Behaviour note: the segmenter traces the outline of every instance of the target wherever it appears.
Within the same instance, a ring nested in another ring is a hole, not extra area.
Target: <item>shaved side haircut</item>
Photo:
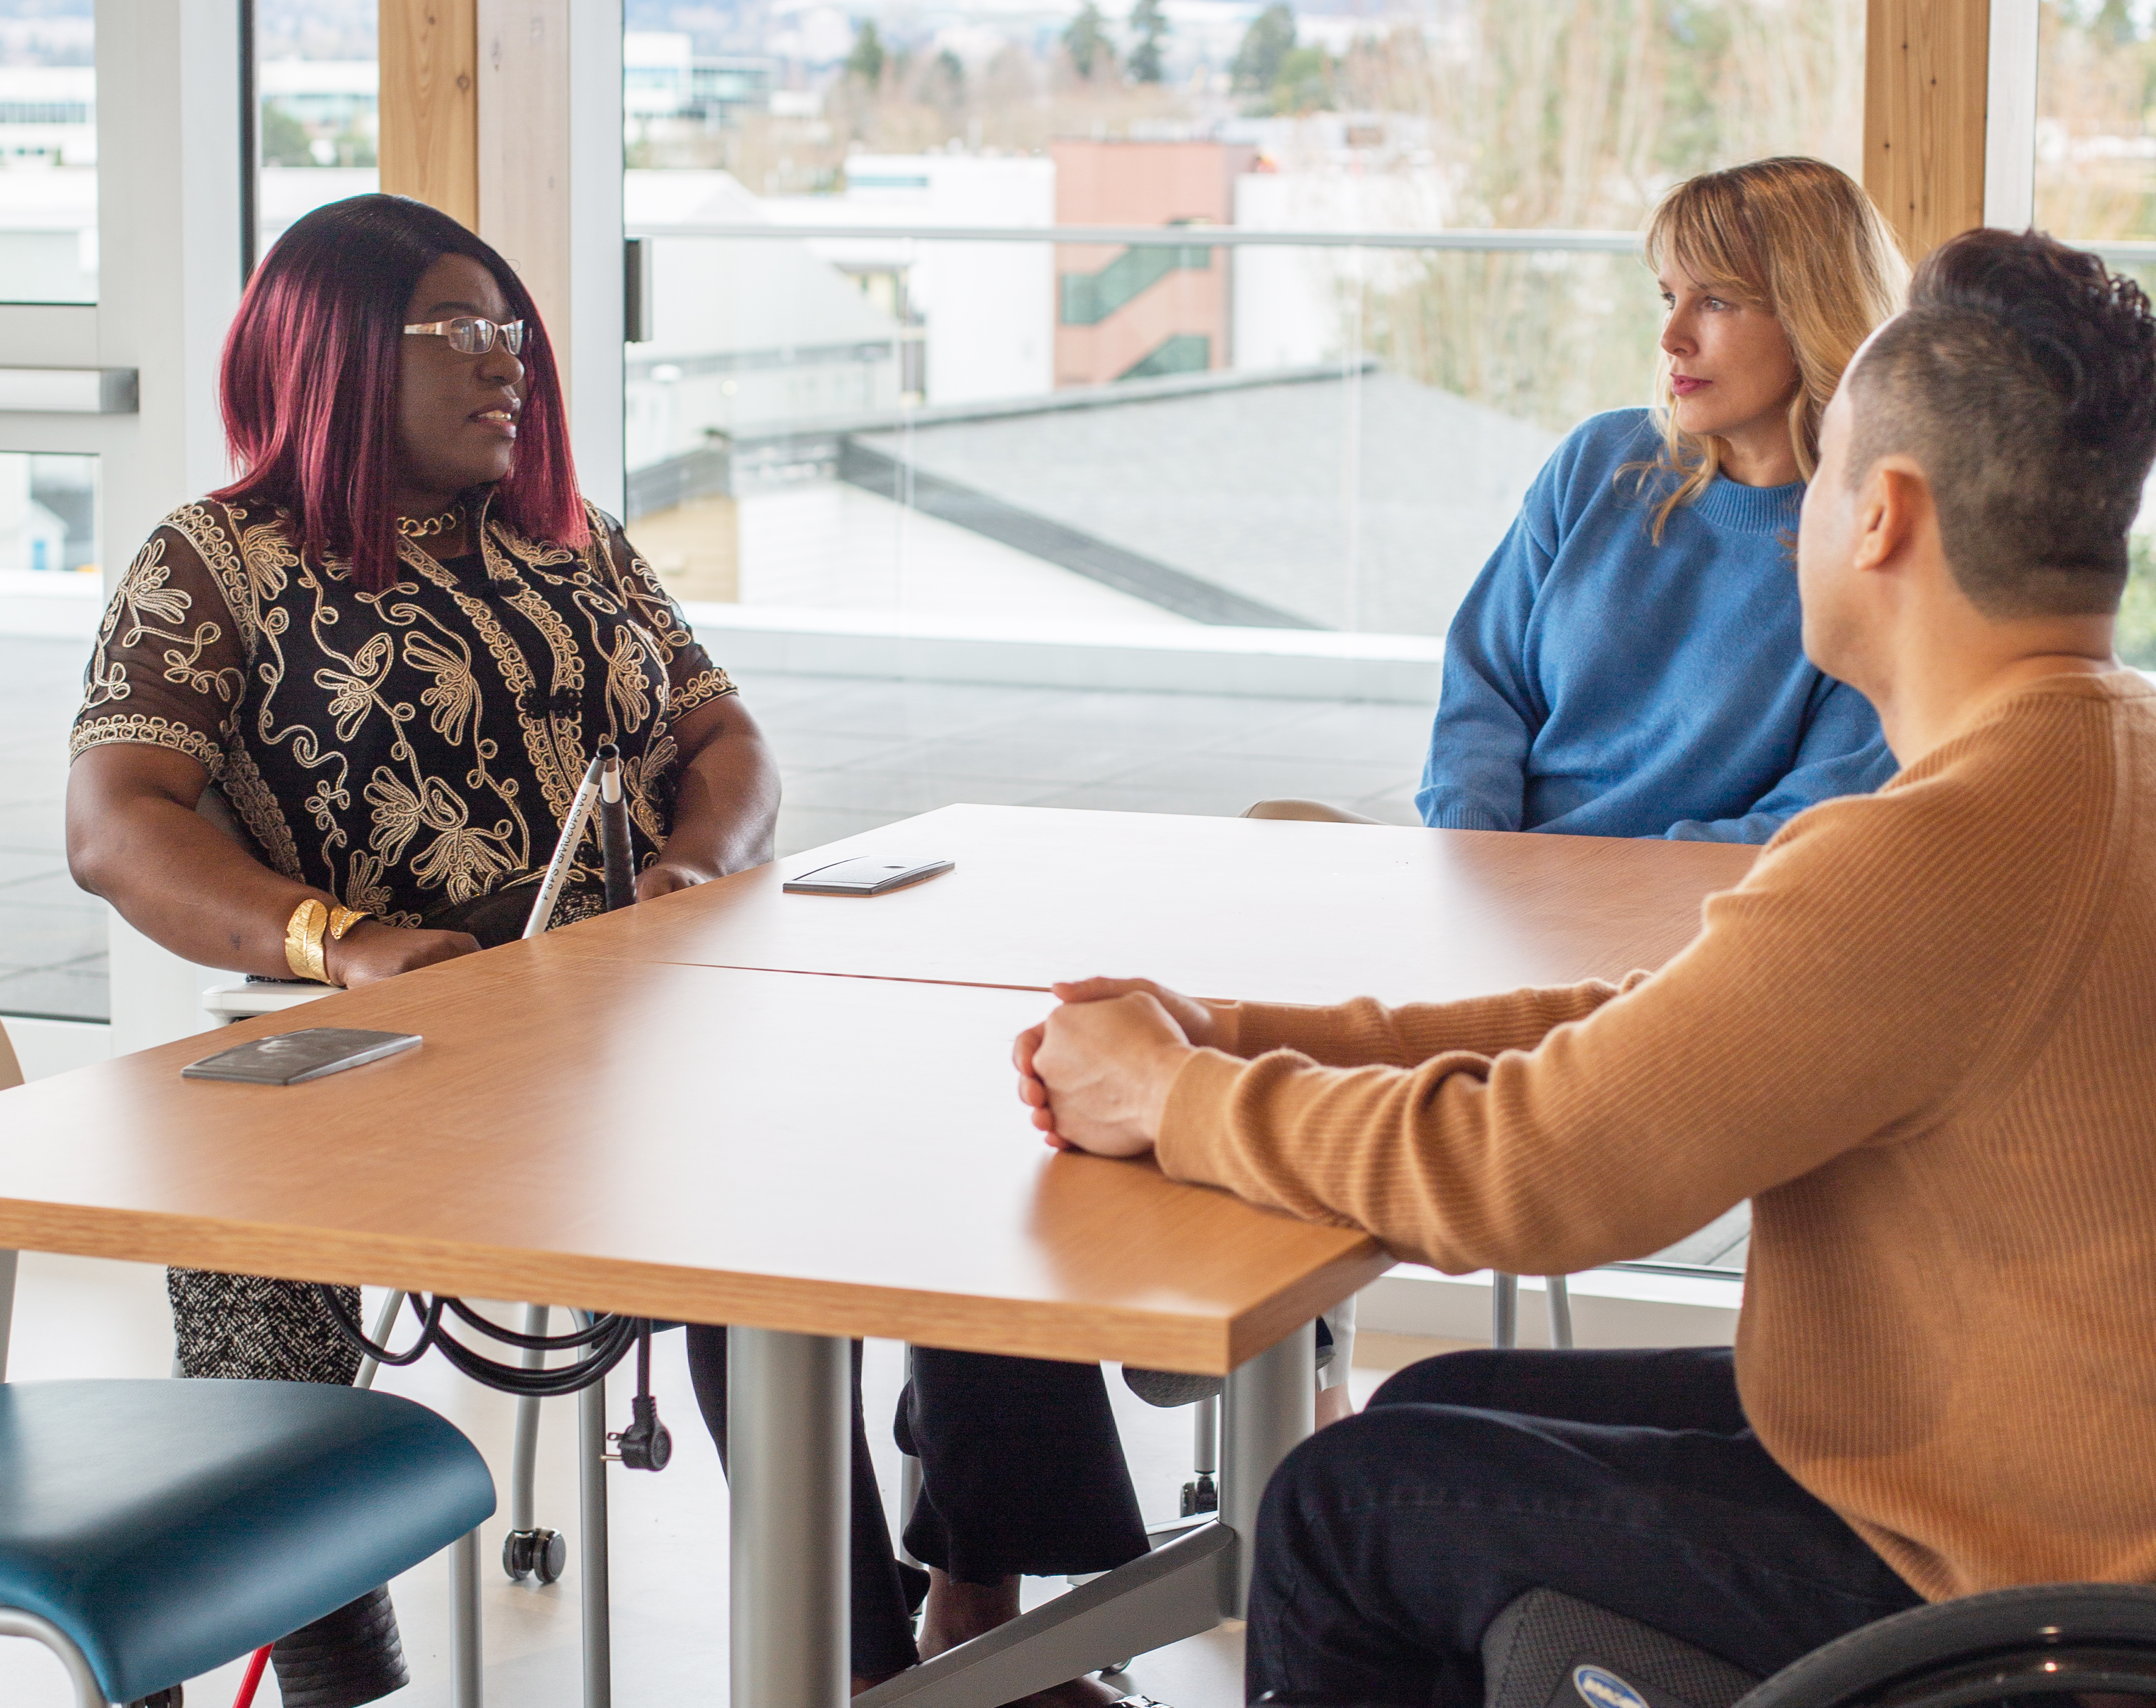
[[[1849,376],[1856,410],[1849,476],[1853,487],[1886,455],[1906,455],[1921,466],[1932,487],[1945,554],[1961,589],[1992,618],[2108,614],[2116,610],[2128,572],[2128,537],[2156,450],[2156,318],[2141,287],[2090,255],[2041,234],[1978,229],[1940,245],[1916,270],[1907,311],[1881,329]]]

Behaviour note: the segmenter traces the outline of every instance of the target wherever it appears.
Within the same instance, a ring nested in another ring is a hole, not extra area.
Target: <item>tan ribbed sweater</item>
[[[1929,1598],[2056,1579],[2156,1582],[2156,692],[2135,673],[2051,677],[2010,695],[1874,795],[1823,803],[1784,828],[1738,887],[1707,899],[1701,935],[1656,974],[1432,1006],[1241,1007],[1241,1058],[1200,1051],[1174,1081],[1158,1146],[1165,1171],[1308,1217],[1364,1227],[1398,1253],[1453,1272],[1566,1273],[1661,1249],[1749,1196],[1755,1218],[1736,1356],[1743,1403],[1764,1447]]]

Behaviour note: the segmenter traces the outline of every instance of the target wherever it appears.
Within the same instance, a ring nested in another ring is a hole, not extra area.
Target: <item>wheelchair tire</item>
[[[1762,1682],[1736,1708],[1864,1708],[1892,1695],[1895,1708],[1938,1708],[2075,1692],[2156,1695],[2156,1587],[2105,1583],[2020,1587],[1912,1609],[1868,1625],[1807,1654]]]

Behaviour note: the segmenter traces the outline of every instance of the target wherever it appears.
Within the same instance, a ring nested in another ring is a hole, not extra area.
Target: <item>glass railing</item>
[[[1566,429],[1589,413],[1645,400],[1660,307],[1632,234],[1603,231],[1321,232],[1213,228],[794,226],[711,222],[631,225],[652,247],[650,339],[629,347],[629,517],[634,537],[683,599],[908,620],[939,616],[1101,639],[1179,625],[1436,636],[1508,524],[1527,483]]]
[[[1660,322],[1659,296],[1633,233],[1601,230],[1285,231],[1209,227],[978,227],[706,221],[631,225],[651,246],[651,337],[628,349],[629,514],[634,535],[680,598],[850,622],[949,620],[1106,640],[1180,626],[1440,637],[1551,448],[1583,417],[1647,400]],[[2156,666],[2156,551],[2140,532],[2125,640],[2134,662]],[[2088,246],[2156,280],[2156,243],[2102,242]]]

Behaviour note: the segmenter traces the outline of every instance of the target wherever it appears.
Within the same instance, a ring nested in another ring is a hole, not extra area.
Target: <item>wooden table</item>
[[[274,1088],[180,1079],[179,1068],[213,1047],[292,1027],[292,1016],[263,1016],[0,1094],[0,1245],[475,1296],[565,1299],[601,1310],[829,1335],[893,1337],[960,1350],[1088,1361],[1114,1359],[1223,1375],[1379,1271],[1383,1258],[1363,1235],[1302,1223],[1127,1165],[1048,1150],[1015,1095],[1010,1040],[1047,1006],[1038,993],[591,959],[550,939],[523,943],[308,1005],[303,1023],[418,1031],[420,1049],[305,1085]]]
[[[732,1325],[733,1700],[760,1708],[836,1708],[844,1699],[848,1337],[874,1334],[963,1349],[1227,1373],[1220,1520],[859,1700],[980,1708],[1207,1625],[1239,1604],[1247,1535],[1266,1475],[1310,1425],[1312,1318],[1382,1273],[1387,1258],[1363,1235],[1300,1223],[1132,1165],[1045,1151],[1014,1098],[1007,1050],[1051,978],[1100,970],[1147,973],[1197,993],[1291,999],[1455,995],[1657,965],[1692,934],[1701,896],[1740,877],[1750,849],[970,807],[949,809],[715,885],[309,1006],[305,1021],[420,1031],[422,1049],[311,1085],[276,1090],[180,1080],[211,1041],[187,1040],[0,1094],[0,1245],[579,1305]],[[867,901],[781,894],[781,873],[870,848],[952,857],[957,869],[914,889]],[[292,1026],[273,1015],[218,1033],[218,1045]]]
[[[1703,897],[1740,881],[1758,851],[1750,846],[955,805],[553,934],[583,951],[614,957],[1040,989],[1056,980],[1101,974],[1150,976],[1194,995],[1322,1003],[1371,995],[1389,1002],[1446,1000],[1527,985],[1568,983],[1661,965],[1697,934]],[[858,853],[948,857],[956,869],[899,892],[868,898],[783,894],[784,878]]]

